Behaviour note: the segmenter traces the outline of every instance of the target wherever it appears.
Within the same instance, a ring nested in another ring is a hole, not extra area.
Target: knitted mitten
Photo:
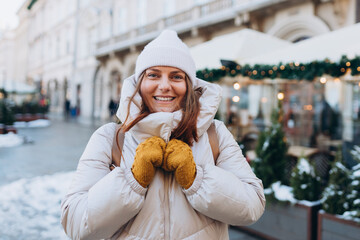
[[[155,174],[155,167],[159,167],[162,165],[164,152],[166,144],[162,138],[158,137],[150,137],[140,144],[137,147],[135,155],[134,162],[131,169],[134,177],[141,186],[146,187],[150,184]]]
[[[167,145],[165,151],[164,159],[162,167],[165,171],[175,171],[175,178],[180,185],[185,189],[188,189],[192,184],[195,178],[196,174],[196,165],[194,161],[192,151],[188,144],[176,139],[171,139]]]

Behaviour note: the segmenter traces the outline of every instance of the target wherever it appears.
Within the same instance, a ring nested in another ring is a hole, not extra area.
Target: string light
[[[346,66],[349,67],[351,66],[351,63],[350,62],[346,62]]]
[[[236,83],[233,84],[233,88],[236,90],[238,90],[242,87],[241,86],[240,84],[236,82]]]
[[[240,101],[240,97],[238,96],[233,96],[232,101],[235,102],[239,102]]]
[[[324,77],[321,77],[320,79],[320,83],[325,84],[327,81],[328,80]]]
[[[313,108],[311,104],[307,105],[304,105],[303,109],[309,111],[311,111]]]
[[[284,93],[280,92],[277,94],[278,101],[279,100],[283,100],[284,98]]]

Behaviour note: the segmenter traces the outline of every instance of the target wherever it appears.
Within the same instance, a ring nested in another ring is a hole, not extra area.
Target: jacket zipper
[[[165,176],[164,187],[164,192],[165,196],[164,198],[165,202],[164,211],[165,211],[164,218],[164,239],[168,240],[169,238],[170,240],[170,216],[169,191],[169,178],[171,177],[169,173],[166,172],[164,175]]]

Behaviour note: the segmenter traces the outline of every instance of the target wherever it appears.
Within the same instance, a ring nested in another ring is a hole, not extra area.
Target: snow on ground
[[[33,128],[42,127],[46,127],[50,126],[50,120],[44,119],[40,119],[36,120],[27,122],[15,122],[14,124],[15,128]]]
[[[10,133],[4,134],[0,134],[0,148],[3,147],[12,147],[20,145],[24,143],[24,136],[20,136],[11,132]],[[46,127],[50,126],[50,120],[44,119],[33,120],[35,121],[25,122],[16,122],[14,123],[14,127],[18,129],[21,128],[33,128]]]
[[[11,132],[10,133],[4,134],[0,134],[0,147],[11,147],[21,145],[23,143],[24,139],[18,135]]]
[[[68,172],[64,173],[59,173],[52,175],[41,176],[29,179],[21,179],[6,185],[0,186],[0,238],[5,240],[16,239],[36,240],[41,239],[48,239],[57,240],[68,239],[65,234],[60,223],[60,209],[61,199],[65,196],[68,187],[72,178],[73,172]]]

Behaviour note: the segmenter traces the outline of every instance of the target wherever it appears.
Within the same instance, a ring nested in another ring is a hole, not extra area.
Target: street
[[[4,148],[0,148],[0,235],[2,240],[23,239],[67,239],[60,224],[60,200],[64,195],[71,180],[73,171],[75,171],[79,159],[91,134],[102,124],[82,124],[75,121],[64,121],[59,118],[51,119],[51,126],[42,128],[26,128],[18,129],[18,134],[27,138],[28,143],[16,147]],[[231,228],[230,229],[230,240],[236,240],[245,239],[254,240],[258,239]]]

